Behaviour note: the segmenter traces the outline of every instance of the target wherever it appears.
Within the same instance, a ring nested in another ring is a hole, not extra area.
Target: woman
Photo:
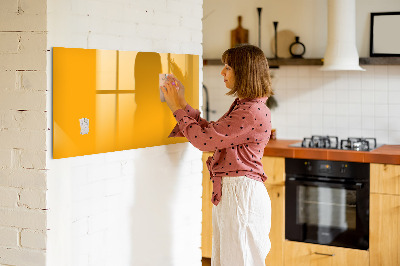
[[[217,122],[209,122],[200,117],[200,112],[187,104],[180,89],[181,83],[171,78],[162,89],[167,103],[178,123],[169,137],[184,136],[197,148],[203,151],[214,151],[214,155],[208,158],[207,163],[213,185],[212,201],[214,205],[212,214],[213,226],[213,238],[212,265],[232,266],[239,265],[265,265],[265,259],[270,249],[269,235],[271,220],[271,205],[269,196],[263,183],[266,179],[261,162],[264,149],[268,142],[270,136],[271,124],[270,111],[266,105],[266,100],[272,94],[268,64],[266,58],[260,49],[251,45],[244,45],[226,50],[222,56],[222,61],[225,65],[221,72],[226,86],[229,90],[228,95],[232,95],[237,97],[228,111]]]

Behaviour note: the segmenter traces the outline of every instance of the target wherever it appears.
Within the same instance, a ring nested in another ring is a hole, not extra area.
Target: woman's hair
[[[274,94],[271,87],[271,80],[269,70],[268,62],[262,50],[255,46],[246,44],[231,48],[225,51],[222,56],[222,62],[233,69],[235,77],[235,82],[234,87],[225,95],[233,95],[242,98],[250,98],[252,99],[262,97],[268,97]]]

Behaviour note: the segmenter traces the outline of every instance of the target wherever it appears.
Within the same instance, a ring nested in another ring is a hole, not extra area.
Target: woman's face
[[[235,77],[233,69],[228,65],[226,63],[223,69],[222,68],[221,74],[224,78],[225,86],[230,89],[233,89],[234,87],[235,81]]]

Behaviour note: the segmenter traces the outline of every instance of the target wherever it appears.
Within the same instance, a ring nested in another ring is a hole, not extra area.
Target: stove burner
[[[341,140],[341,149],[349,150],[364,151],[368,151],[372,149],[375,149],[377,146],[376,138],[347,138],[349,139],[345,139]]]
[[[342,139],[340,142],[340,147],[339,144],[338,137],[334,136],[322,136],[314,135],[310,138],[304,138],[302,142],[297,143],[289,145],[295,147],[314,148],[337,149],[347,150],[364,151],[370,151],[378,147],[376,140],[376,138],[364,138],[350,137],[346,139]]]
[[[316,148],[327,148],[338,149],[338,137],[334,136],[320,136],[314,135],[310,138],[304,138],[302,142],[301,147]]]

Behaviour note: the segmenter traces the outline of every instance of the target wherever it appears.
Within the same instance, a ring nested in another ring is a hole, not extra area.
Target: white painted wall
[[[400,144],[400,66],[389,66],[367,65],[364,72],[341,71],[337,72],[321,72],[318,66],[282,66],[278,69],[272,69],[274,91],[279,107],[272,111],[272,124],[277,130],[277,137],[283,139],[300,139],[314,135],[336,135],[340,138],[355,137],[376,137],[380,144]],[[290,29],[300,36],[307,48],[306,57],[323,57],[326,45],[326,19],[325,15],[327,1],[315,1],[311,0],[294,1],[290,0],[253,2],[233,1],[215,1],[205,0],[203,25],[204,37],[204,58],[220,58],[223,51],[230,47],[229,31],[236,27],[236,16],[243,15],[243,27],[250,29],[250,43],[257,45],[258,22],[257,7],[263,6],[262,48],[267,56],[273,56],[269,45],[273,38],[273,30],[272,21],[279,20],[278,30]],[[361,57],[369,57],[369,12],[400,11],[400,0],[374,0],[362,1],[356,1],[357,47]],[[210,109],[217,112],[210,114],[210,120],[216,120],[226,112],[234,99],[223,94],[227,92],[220,74],[222,66],[205,66],[203,80],[209,91],[210,97]]]
[[[51,149],[47,152],[48,178],[48,238],[47,265],[67,266],[75,265],[201,265],[201,193],[202,171],[201,152],[197,150],[187,143],[92,155],[56,160],[51,159]],[[48,49],[58,46],[77,48],[164,52],[196,54],[202,56],[202,0],[48,0],[48,40],[47,45]],[[51,128],[51,93],[47,97],[48,106],[48,127]],[[48,88],[51,88],[51,56],[48,56]],[[51,147],[51,131],[47,136],[48,146]]]
[[[45,265],[46,255],[46,150],[46,16],[46,0],[37,0],[34,5],[29,1],[21,1],[1,0],[0,5],[0,265]]]

